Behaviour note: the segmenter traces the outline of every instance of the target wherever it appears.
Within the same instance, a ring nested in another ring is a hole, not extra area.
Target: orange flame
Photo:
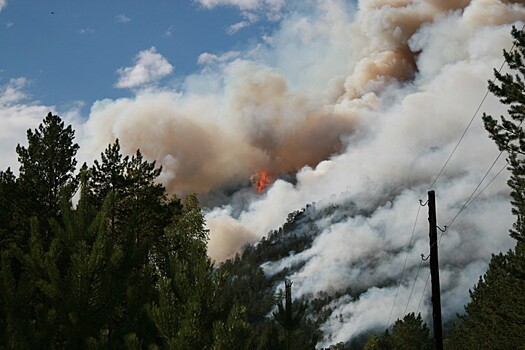
[[[259,194],[260,193],[261,193],[266,189],[268,185],[272,183],[272,179],[269,173],[265,171],[260,171],[254,178],[254,186]]]

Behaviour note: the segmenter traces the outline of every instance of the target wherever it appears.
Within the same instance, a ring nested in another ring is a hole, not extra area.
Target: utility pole
[[[436,206],[435,203],[435,192],[432,190],[428,192],[429,218],[430,256],[431,286],[432,285],[432,299],[433,310],[432,314],[433,318],[434,339],[435,349],[438,350],[443,350],[442,324],[441,313],[440,287],[439,276],[438,252],[437,231]]]

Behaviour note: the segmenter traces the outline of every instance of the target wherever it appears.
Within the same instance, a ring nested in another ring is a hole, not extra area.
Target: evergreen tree
[[[430,350],[433,348],[432,341],[429,337],[429,329],[425,322],[422,319],[419,313],[416,318],[415,313],[410,313],[405,315],[402,320],[399,319],[395,322],[391,333],[387,330],[382,336],[374,335],[370,337],[365,345],[364,349],[369,350]]]
[[[510,52],[504,51],[505,61],[514,74],[507,73],[503,74],[494,69],[495,80],[501,84],[489,80],[489,89],[495,96],[499,97],[502,103],[508,105],[508,117],[502,116],[498,120],[489,115],[484,114],[483,119],[485,127],[500,150],[508,154],[507,160],[511,174],[508,184],[511,190],[512,202],[512,211],[516,218],[513,228],[510,232],[511,236],[517,240],[525,243],[525,158],[525,131],[522,125],[525,119],[525,31],[513,28],[512,33],[514,40],[515,49]]]
[[[195,195],[190,195],[185,200],[181,215],[175,217],[172,224],[167,228],[163,241],[162,249],[157,250],[158,256],[154,263],[160,277],[158,285],[159,302],[151,304],[150,313],[161,336],[163,346],[168,349],[243,349],[247,339],[248,328],[245,319],[245,310],[241,307],[224,305],[221,301],[224,288],[225,276],[214,269],[211,261],[207,256],[206,245],[208,234],[203,216]]]
[[[137,258],[142,261],[152,247],[163,233],[164,228],[171,222],[174,214],[180,211],[180,201],[175,197],[168,199],[164,187],[156,181],[162,170],[156,167],[154,162],[145,161],[139,149],[131,158],[121,154],[119,140],[117,139],[114,144],[110,144],[102,154],[100,162],[96,159],[89,172],[89,190],[93,203],[99,208],[110,193],[112,193],[112,201],[109,208],[110,212],[110,227],[112,233],[120,243],[127,244],[129,249],[134,249],[138,254]]]
[[[285,281],[284,300],[283,304],[283,296],[280,294],[277,304],[278,310],[273,313],[274,318],[284,331],[285,344],[285,348],[289,350],[298,348],[305,349],[308,345],[304,343],[303,334],[300,334],[300,330],[303,325],[306,308],[306,303],[298,301],[294,303],[292,300],[292,281]]]
[[[74,132],[70,124],[66,128],[64,123],[60,117],[50,112],[35,131],[27,130],[28,147],[17,145],[16,150],[20,165],[18,182],[19,190],[18,197],[14,209],[18,211],[18,216],[28,218],[34,216],[39,220],[40,233],[44,238],[44,245],[48,245],[50,241],[48,219],[58,217],[59,213],[60,191],[65,185],[69,185],[74,191],[78,181],[74,174],[76,163],[75,155],[79,147],[74,141]],[[27,219],[23,231],[28,232],[29,228]]]
[[[73,209],[67,193],[63,195],[60,219],[51,221],[50,230],[52,239],[47,249],[43,244],[36,219],[32,220],[32,230],[28,253],[15,246],[3,252],[0,268],[0,325],[4,326],[0,332],[1,343],[11,348],[55,348],[68,349],[91,348],[109,348],[116,349],[136,346],[138,342],[146,347],[159,342],[155,325],[148,315],[147,305],[157,300],[155,270],[147,261],[139,266],[130,265],[132,251],[128,251],[115,241],[109,230],[110,194],[100,210],[91,204],[84,185],[78,206]],[[18,274],[13,267],[17,265],[21,265]]]
[[[15,208],[18,196],[18,187],[16,182],[16,178],[9,167],[6,171],[0,171],[0,251],[3,251],[8,245],[16,243],[16,223],[15,225],[16,217],[16,212]]]
[[[33,132],[30,128],[27,132],[28,147],[17,145],[16,150],[20,167],[19,181],[21,188],[31,205],[27,205],[30,213],[39,214],[42,218],[55,217],[58,213],[61,189],[68,183],[74,189],[76,185],[76,179],[74,175],[76,163],[75,155],[79,147],[74,141],[74,132],[70,124],[66,127],[60,117],[50,112]]]
[[[156,283],[155,268],[150,264],[150,260],[158,260],[157,249],[162,243],[166,228],[179,211],[180,202],[176,197],[168,199],[163,186],[155,182],[161,172],[161,168],[155,168],[155,162],[145,161],[139,150],[131,157],[121,155],[119,141],[117,140],[102,153],[100,163],[97,159],[89,172],[89,188],[90,198],[97,208],[107,201],[109,233],[117,246],[125,252],[120,273],[116,278],[117,282],[114,292],[118,297],[123,311],[111,321],[116,324],[132,324],[135,330],[144,324],[143,319],[148,317],[145,305],[155,299],[156,291],[151,287]],[[148,341],[148,327],[134,335],[141,341]],[[127,329],[121,328],[118,332],[117,339],[126,335]]]
[[[516,349],[523,346],[525,321],[525,293],[525,254],[522,243],[513,251],[493,256],[487,271],[470,294],[472,299],[465,308],[466,314],[459,319],[460,324],[455,329],[445,345],[447,349]]]
[[[389,340],[392,350],[428,350],[432,349],[432,341],[429,337],[429,329],[425,322],[424,323],[419,313],[416,318],[415,313],[410,313],[404,316],[403,320],[397,320],[392,329],[392,333]]]
[[[13,326],[6,328],[6,345],[10,348],[85,348],[89,342],[103,344],[103,335],[110,331],[105,323],[111,311],[112,287],[113,276],[120,261],[121,253],[112,250],[113,245],[109,242],[103,213],[98,214],[81,198],[76,210],[72,209],[68,199],[69,195],[64,193],[61,208],[61,224],[54,220],[49,227],[53,237],[48,247],[44,247],[44,238],[39,234],[38,221],[34,217],[31,224],[31,236],[27,253],[15,247],[3,253],[0,271],[2,276],[0,305],[7,324]],[[21,272],[16,279],[11,265],[17,262],[22,265]]]

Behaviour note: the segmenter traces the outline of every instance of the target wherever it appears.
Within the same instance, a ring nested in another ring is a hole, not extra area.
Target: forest
[[[163,169],[143,158],[139,149],[131,156],[122,154],[118,139],[108,146],[90,166],[77,164],[76,156],[79,146],[75,142],[75,131],[58,116],[50,112],[36,129],[27,131],[27,146],[16,146],[19,168],[16,172],[9,168],[0,172],[0,348],[11,349],[314,349],[322,336],[320,326],[330,313],[330,302],[334,296],[327,293],[310,298],[294,298],[293,283],[280,275],[266,275],[261,266],[264,262],[276,260],[291,251],[299,251],[312,242],[308,236],[295,234],[299,222],[304,222],[308,207],[290,214],[281,228],[271,232],[256,245],[246,247],[242,254],[221,264],[215,264],[207,255],[208,231],[196,193],[182,198],[169,194],[157,180]],[[525,338],[525,150],[525,131],[522,126],[525,116],[525,31],[512,29],[516,49],[503,54],[512,73],[495,73],[488,89],[508,107],[508,116],[498,118],[484,114],[483,121],[489,136],[506,156],[511,176],[508,183],[515,222],[510,232],[516,246],[507,252],[493,255],[487,270],[470,292],[470,300],[465,309],[446,329],[445,349],[522,349]],[[349,344],[334,343],[329,349],[434,349],[429,327],[419,314],[410,313],[395,321],[390,329],[367,335]]]

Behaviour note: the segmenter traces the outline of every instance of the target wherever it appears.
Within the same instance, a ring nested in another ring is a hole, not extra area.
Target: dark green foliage
[[[392,349],[397,350],[405,349],[406,350],[428,350],[432,349],[432,342],[429,336],[429,328],[423,321],[419,313],[416,317],[414,313],[409,313],[401,320],[396,321],[392,329],[392,333],[389,339],[390,344]]]
[[[21,193],[20,206],[26,215],[35,216],[39,219],[41,225],[47,226],[46,222],[47,218],[56,217],[59,211],[60,191],[67,184],[71,186],[73,193],[77,183],[74,173],[76,164],[75,156],[79,146],[74,141],[74,132],[70,124],[66,127],[60,117],[50,112],[36,130],[27,130],[28,147],[17,145],[16,150],[20,165],[18,181]]]
[[[292,331],[298,328],[304,316],[306,308],[304,304],[300,303],[298,307],[295,309],[292,300],[292,295],[291,291],[292,283],[291,281],[285,281],[285,285],[284,298],[285,301],[283,305],[283,299],[281,294],[277,304],[279,310],[273,313],[275,319],[284,329],[288,331]]]
[[[160,232],[171,220],[175,210],[180,209],[180,202],[176,198],[168,200],[163,186],[155,182],[161,172],[161,168],[155,168],[155,162],[145,161],[139,150],[131,158],[120,153],[120,145],[118,139],[101,154],[101,161],[95,160],[94,164],[89,171],[89,190],[91,201],[99,208],[109,193],[113,194],[113,200],[110,204],[110,213],[111,231],[121,239],[125,239],[125,233],[134,236],[127,239],[136,240],[151,245]],[[130,228],[135,230],[130,232]]]
[[[281,328],[284,335],[284,344],[286,344],[286,349],[313,349],[318,339],[315,335],[315,331],[309,327],[313,326],[306,320],[305,315],[307,307],[307,302],[300,300],[292,301],[292,281],[285,281],[284,298],[282,293],[278,296],[277,305],[277,311],[273,313],[274,319]]]
[[[520,241],[515,250],[493,256],[487,271],[471,292],[471,302],[465,307],[466,314],[460,317],[458,324],[446,345],[448,349],[513,349],[521,347],[525,338],[524,334],[525,322],[525,264],[525,256],[524,245]]]
[[[16,182],[16,179],[9,167],[6,171],[0,171],[0,250],[4,250],[7,246],[16,242],[16,235],[17,225],[16,226],[17,215],[16,204],[19,197],[18,190],[18,186]]]
[[[404,316],[403,320],[397,319],[390,334],[387,330],[382,336],[375,335],[370,337],[364,347],[365,350],[429,350],[433,349],[432,341],[429,337],[429,329],[425,322],[423,322],[420,314],[416,317],[414,313],[410,313]]]

